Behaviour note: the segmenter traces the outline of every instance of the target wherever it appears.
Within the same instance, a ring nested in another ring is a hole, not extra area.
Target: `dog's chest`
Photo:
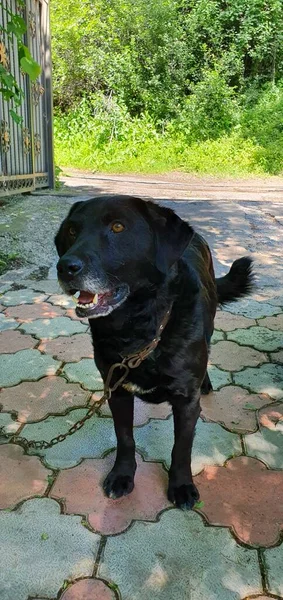
[[[146,395],[150,394],[155,391],[158,386],[160,382],[160,372],[158,366],[158,362],[154,354],[147,359],[138,369],[131,369],[127,378],[124,384],[123,383],[123,388],[132,393],[138,395]]]

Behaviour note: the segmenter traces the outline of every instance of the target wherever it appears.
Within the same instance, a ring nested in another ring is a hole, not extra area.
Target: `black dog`
[[[204,239],[170,209],[131,196],[105,196],[74,204],[54,239],[60,259],[57,266],[59,282],[67,294],[80,293],[76,310],[78,316],[89,318],[97,366],[105,382],[110,366],[121,362],[122,358],[144,349],[162,332],[158,345],[136,369],[130,371],[126,379],[113,394],[109,402],[113,416],[117,440],[117,454],[115,464],[104,483],[104,490],[108,497],[117,498],[130,493],[133,489],[136,466],[133,433],[133,402],[134,394],[151,403],[169,402],[173,408],[175,439],[169,476],[168,498],[181,508],[191,508],[198,499],[198,492],[192,481],[191,466],[191,452],[195,425],[200,412],[200,394],[209,392],[212,388],[207,372],[208,355],[217,305],[238,299],[249,293],[252,287],[252,260],[245,257],[234,262],[228,274],[220,279],[215,279],[210,250]]]

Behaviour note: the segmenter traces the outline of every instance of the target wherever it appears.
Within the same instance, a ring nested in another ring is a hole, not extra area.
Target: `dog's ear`
[[[64,237],[65,230],[65,226],[68,220],[73,213],[79,206],[79,205],[83,204],[83,201],[79,201],[74,203],[71,207],[67,216],[61,224],[61,225],[56,235],[54,240],[58,255],[59,255],[60,258],[67,250],[68,249],[65,242],[65,235]]]
[[[182,255],[185,249],[189,243],[194,233],[193,228],[179,217],[174,211],[168,208],[159,206],[148,200],[146,206],[149,216],[149,221],[156,237],[156,265],[159,270],[166,274],[171,267]]]

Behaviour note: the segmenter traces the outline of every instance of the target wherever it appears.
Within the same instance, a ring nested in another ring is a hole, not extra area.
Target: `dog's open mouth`
[[[76,313],[78,317],[95,318],[108,315],[117,307],[124,302],[128,295],[128,286],[120,286],[112,290],[107,291],[103,293],[95,293],[83,290],[79,291],[79,295],[78,298],[74,297],[75,290],[71,290],[76,304]]]

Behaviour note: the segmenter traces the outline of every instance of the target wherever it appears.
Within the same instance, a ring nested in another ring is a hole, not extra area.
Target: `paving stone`
[[[14,433],[13,434],[17,432],[21,424],[17,422],[13,419],[12,418],[10,414],[6,413],[0,413],[0,441],[1,439],[1,430],[6,433],[10,434]],[[2,442],[6,443],[6,438],[4,438]]]
[[[79,322],[73,320],[66,317],[57,317],[50,319],[39,319],[32,322],[20,325],[20,329],[27,333],[33,334],[39,339],[52,339],[61,336],[70,336],[77,333],[83,333],[87,330],[87,326]]]
[[[5,307],[1,305],[0,306],[0,312],[4,312],[3,311]]]
[[[65,580],[91,576],[100,538],[82,525],[80,517],[60,514],[60,505],[52,499],[42,498],[26,501],[20,508],[13,512],[0,512],[0,524],[2,549],[0,555],[0,578],[1,600],[26,600],[31,596],[56,597]]]
[[[268,328],[275,331],[277,330],[282,332],[283,330],[283,313],[279,313],[281,314],[271,317],[267,317],[263,319],[260,320],[260,325]]]
[[[95,365],[94,360],[86,358],[77,363],[72,363],[64,365],[63,373],[65,374],[69,381],[76,382],[80,383],[84,388],[89,389],[93,391],[98,391],[103,389],[103,382],[99,372]]]
[[[276,469],[283,469],[283,403],[278,404],[273,404],[268,407],[262,409],[259,414],[259,419],[260,429],[256,433],[245,436],[244,441],[247,453],[249,456],[253,456],[263,461],[268,467]]]
[[[0,333],[0,354],[8,353],[12,354],[20,350],[32,348],[38,343],[35,339],[28,335],[24,335],[19,331],[6,331]]]
[[[209,364],[208,367],[208,371],[212,384],[214,390],[220,389],[222,387],[231,383],[232,383],[231,375],[225,371],[221,370],[217,367]]]
[[[98,575],[114,581],[119,587],[123,600],[173,600],[189,598],[193,600],[237,600],[253,594],[262,592],[260,573],[256,550],[248,550],[236,544],[228,529],[205,527],[199,515],[192,511],[182,511],[174,509],[162,513],[159,523],[136,522],[126,533],[108,538]]]
[[[281,363],[282,365],[283,361],[283,350],[280,351],[275,353],[271,353],[271,360],[275,362]]]
[[[240,433],[245,432],[252,432],[257,430],[258,426],[256,416],[256,410],[272,402],[270,398],[254,394],[250,394],[247,390],[236,386],[226,386],[219,391],[211,393],[206,396],[202,396],[201,402],[202,412],[202,416],[205,420],[209,420],[221,423],[229,429],[234,430]]]
[[[149,419],[166,419],[170,415],[172,411],[170,405],[166,402],[158,404],[151,404],[147,403],[136,397],[135,396],[134,405],[134,425],[139,426],[143,425],[149,421]],[[109,403],[105,403],[100,410],[100,414],[107,416],[112,416],[110,408],[108,404]]]
[[[57,316],[62,316],[63,314],[62,310],[58,307],[56,307],[46,302],[43,302],[35,304],[28,304],[7,308],[5,312],[7,316],[15,318],[19,321],[27,323],[39,318],[48,319],[52,319]]]
[[[1,298],[1,303],[5,306],[14,306],[22,304],[27,304],[40,303],[46,301],[46,295],[35,291],[30,289],[20,289],[22,290],[10,291],[6,292]]]
[[[60,414],[73,407],[86,406],[91,393],[84,391],[79,385],[68,383],[61,377],[52,376],[45,377],[36,382],[24,382],[17,386],[4,389],[0,392],[0,405],[2,405],[4,411],[13,411],[17,413],[17,421],[22,423],[33,422],[40,420],[51,414]]]
[[[221,330],[226,332],[231,331],[237,329],[246,328],[251,326],[256,325],[256,320],[252,319],[239,315],[227,312],[228,311],[220,310],[222,311],[217,311],[215,319],[215,326],[216,330]]]
[[[113,466],[116,453],[110,455],[103,459],[97,459],[85,460],[77,467],[60,472],[51,493],[53,498],[64,499],[64,505],[68,514],[72,513],[86,515],[89,525],[96,531],[105,535],[119,533],[127,528],[133,520],[156,520],[158,513],[170,505],[166,495],[168,483],[168,477],[161,465],[154,463],[144,463],[137,454],[137,470],[135,478],[135,486],[133,492],[128,496],[115,500],[107,498],[104,494],[102,487],[104,479]]]
[[[267,394],[272,398],[279,400],[283,398],[283,369],[281,365],[277,364],[265,364],[255,368],[248,368],[238,373],[234,373],[234,380],[236,384],[245,387],[251,391],[256,393]]]
[[[14,506],[21,501],[35,495],[43,495],[48,485],[47,477],[52,474],[41,463],[37,457],[24,455],[24,451],[21,446],[13,444],[8,444],[0,446],[0,509]]]
[[[265,351],[265,352],[278,350],[282,349],[283,345],[283,337],[282,332],[272,331],[264,327],[259,326],[257,327],[252,327],[248,329],[244,330],[236,330],[227,334],[228,339],[232,341],[236,342],[242,346],[251,346],[259,350]]]
[[[40,281],[29,279],[25,279],[27,280],[23,280],[19,281],[19,284],[22,285],[27,288],[31,288],[35,291],[38,291],[43,292],[47,294],[55,294],[60,293],[61,289],[57,279],[52,279],[38,280]]]
[[[75,302],[71,296],[69,296],[62,294],[54,294],[49,297],[48,300],[52,304],[60,306],[64,308],[69,308],[74,309],[75,306]]]
[[[72,319],[80,321],[85,324],[87,324],[87,319],[83,317],[79,317],[77,316],[74,308],[67,308],[65,311],[65,315]]]
[[[116,438],[113,423],[111,419],[101,418],[94,416],[86,422],[83,428],[75,433],[64,441],[50,449],[35,452],[44,458],[44,463],[52,468],[67,468],[72,467],[80,463],[83,458],[101,458],[105,452],[116,447]],[[49,441],[54,437],[69,430],[72,425],[78,421],[86,414],[86,410],[80,409],[74,409],[64,416],[49,417],[43,421],[31,424],[25,425],[21,433],[25,438],[38,440],[43,439]]]
[[[282,568],[283,560],[283,544],[274,548],[270,548],[264,552],[264,558],[266,565],[268,573],[268,591],[273,594],[279,594],[283,595],[283,572]]]
[[[212,364],[216,365],[225,370],[230,371],[238,371],[247,366],[256,366],[261,363],[268,361],[266,355],[252,348],[246,347],[239,347],[239,345],[230,341],[221,341],[215,344],[211,350],[210,361]]]
[[[204,504],[201,510],[211,525],[229,527],[233,530],[240,541],[246,544],[260,547],[274,545],[278,543],[283,526],[283,472],[269,470],[260,462],[252,458],[240,457],[229,460],[225,467],[208,467],[199,475],[194,480]]]
[[[229,303],[226,308],[227,312],[231,312],[231,313],[244,316],[249,318],[256,319],[263,317],[270,316],[280,313],[281,311],[279,307],[270,303],[260,302],[254,299],[248,298],[237,302]]]
[[[116,597],[114,593],[103,581],[96,579],[84,579],[72,585],[60,596],[60,600],[115,600]]]
[[[196,434],[194,439],[192,457],[192,470],[193,474],[197,474],[203,469],[205,465],[222,465],[228,457],[241,454],[241,446],[239,436],[224,430],[220,425],[213,423],[205,423],[199,418],[196,428]],[[142,427],[135,430],[135,437],[137,448],[139,449],[146,460],[163,461],[169,469],[171,462],[171,453],[174,439],[173,432],[173,418],[171,417],[164,421],[154,419]]]
[[[92,358],[92,364],[93,362],[93,348],[91,340],[91,336],[87,333],[78,334],[68,337],[62,336],[50,341],[45,341],[40,344],[39,349],[42,352],[48,353],[65,362],[76,362],[84,358]]]
[[[14,329],[18,327],[19,325],[19,323],[12,318],[11,317],[7,317],[4,313],[0,313],[0,332],[2,331]]]
[[[15,385],[25,380],[30,381],[37,380],[46,375],[54,375],[61,364],[49,356],[43,356],[38,350],[30,349],[26,350],[22,350],[14,354],[5,354],[0,357],[0,387],[7,387]]]
[[[222,331],[214,330],[213,336],[212,336],[211,340],[211,344],[215,344],[220,341],[223,340],[224,340],[224,333]]]

